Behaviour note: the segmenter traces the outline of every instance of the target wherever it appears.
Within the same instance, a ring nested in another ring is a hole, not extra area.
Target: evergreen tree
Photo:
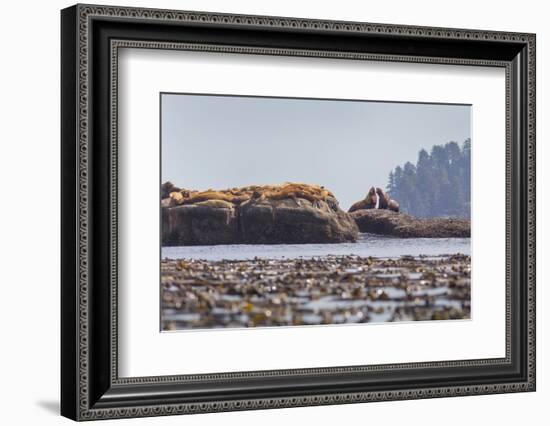
[[[430,153],[423,149],[419,153],[416,166],[408,161],[403,167],[397,166],[389,175],[387,189],[391,196],[399,202],[402,210],[412,215],[422,217],[452,216],[457,217],[470,217],[470,201],[471,191],[470,184],[471,162],[471,142],[468,138],[461,146],[453,141],[446,144],[433,146]]]
[[[416,180],[416,168],[412,163],[408,162],[403,166],[403,177],[400,190],[402,199],[401,203],[403,204],[404,209],[411,212],[413,215],[416,211],[416,206],[418,202],[418,194],[416,188],[417,183]]]
[[[424,217],[430,216],[430,207],[432,204],[434,199],[434,195],[437,191],[437,183],[434,176],[432,161],[430,156],[426,150],[422,149],[419,153],[417,164],[417,187],[424,190],[418,190],[418,203],[414,211],[415,216]]]
[[[463,143],[462,150],[462,155],[460,167],[462,171],[461,184],[464,195],[465,204],[464,205],[464,217],[470,217],[471,199],[471,178],[470,180],[471,172],[471,141],[469,138]]]
[[[386,191],[390,193],[394,192],[395,190],[395,183],[394,172],[392,171],[391,170],[389,175],[388,182],[388,183],[386,187]]]
[[[401,190],[400,190],[403,177],[403,169],[399,166],[397,166],[394,172],[394,190],[390,193],[393,197],[394,199],[399,200],[401,197]]]

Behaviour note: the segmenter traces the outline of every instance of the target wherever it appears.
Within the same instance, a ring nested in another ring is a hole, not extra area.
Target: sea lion
[[[376,188],[376,195],[378,195],[378,208],[384,210],[388,209],[388,202],[390,201],[390,197],[386,194],[382,188]]]
[[[379,199],[378,205],[378,209],[388,209],[388,205],[390,200],[389,196],[380,188],[378,186],[376,189],[376,194],[378,195]]]
[[[174,191],[169,194],[170,199],[172,200],[172,204],[177,205],[179,205],[183,203],[184,199],[183,195],[179,192],[178,191]]]
[[[392,199],[390,199],[390,201],[388,203],[388,209],[395,212],[399,212],[399,204],[396,200]]]
[[[376,192],[379,198],[378,208],[381,209],[388,209],[392,211],[399,212],[399,204],[396,200],[389,198],[391,197],[380,188],[376,188]]]
[[[376,208],[377,200],[376,191],[374,187],[371,187],[368,193],[364,199],[360,201],[353,204],[348,211],[350,213],[357,210],[372,209]]]
[[[161,185],[161,197],[162,199],[170,197],[170,193],[175,192],[179,192],[181,188],[176,187],[172,182],[168,181]]]

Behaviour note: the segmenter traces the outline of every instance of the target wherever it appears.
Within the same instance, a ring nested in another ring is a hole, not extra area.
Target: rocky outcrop
[[[217,202],[204,201],[195,204],[185,205],[179,205],[162,208],[162,246],[185,245],[200,245],[231,244],[237,242],[239,236],[237,222],[237,215],[236,210],[233,206],[225,205],[221,205]]]
[[[398,237],[403,238],[437,238],[470,237],[470,220],[466,219],[448,218],[417,218],[401,213],[395,212],[390,210],[370,209],[364,209],[350,213],[359,227],[360,232],[378,234]]]
[[[219,191],[210,190],[201,192],[184,190],[172,191],[162,201],[162,242],[163,246],[184,245],[251,244],[276,244],[335,243],[356,241],[359,231],[354,219],[347,213],[341,210],[334,195],[323,187],[312,185],[288,183],[281,185],[270,185],[235,188]]]

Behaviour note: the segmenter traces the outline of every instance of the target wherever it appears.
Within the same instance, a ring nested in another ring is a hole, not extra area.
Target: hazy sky
[[[168,180],[183,188],[202,190],[210,188],[217,189],[254,184],[275,184],[290,181],[323,185],[334,193],[343,209],[363,198],[371,186],[386,187],[389,171],[409,160],[415,165],[420,148],[430,149],[434,145],[455,141],[460,144],[470,136],[471,120],[470,105],[422,104],[359,101],[344,101],[172,94],[161,94],[162,183]]]

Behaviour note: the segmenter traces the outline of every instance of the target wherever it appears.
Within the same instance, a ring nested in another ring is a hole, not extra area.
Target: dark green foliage
[[[430,153],[423,149],[419,153],[416,166],[408,161],[403,167],[397,166],[389,175],[387,189],[391,197],[398,201],[403,212],[419,217],[470,217],[470,202],[471,142],[469,138],[461,146],[455,142],[450,142],[445,145],[434,145]]]

